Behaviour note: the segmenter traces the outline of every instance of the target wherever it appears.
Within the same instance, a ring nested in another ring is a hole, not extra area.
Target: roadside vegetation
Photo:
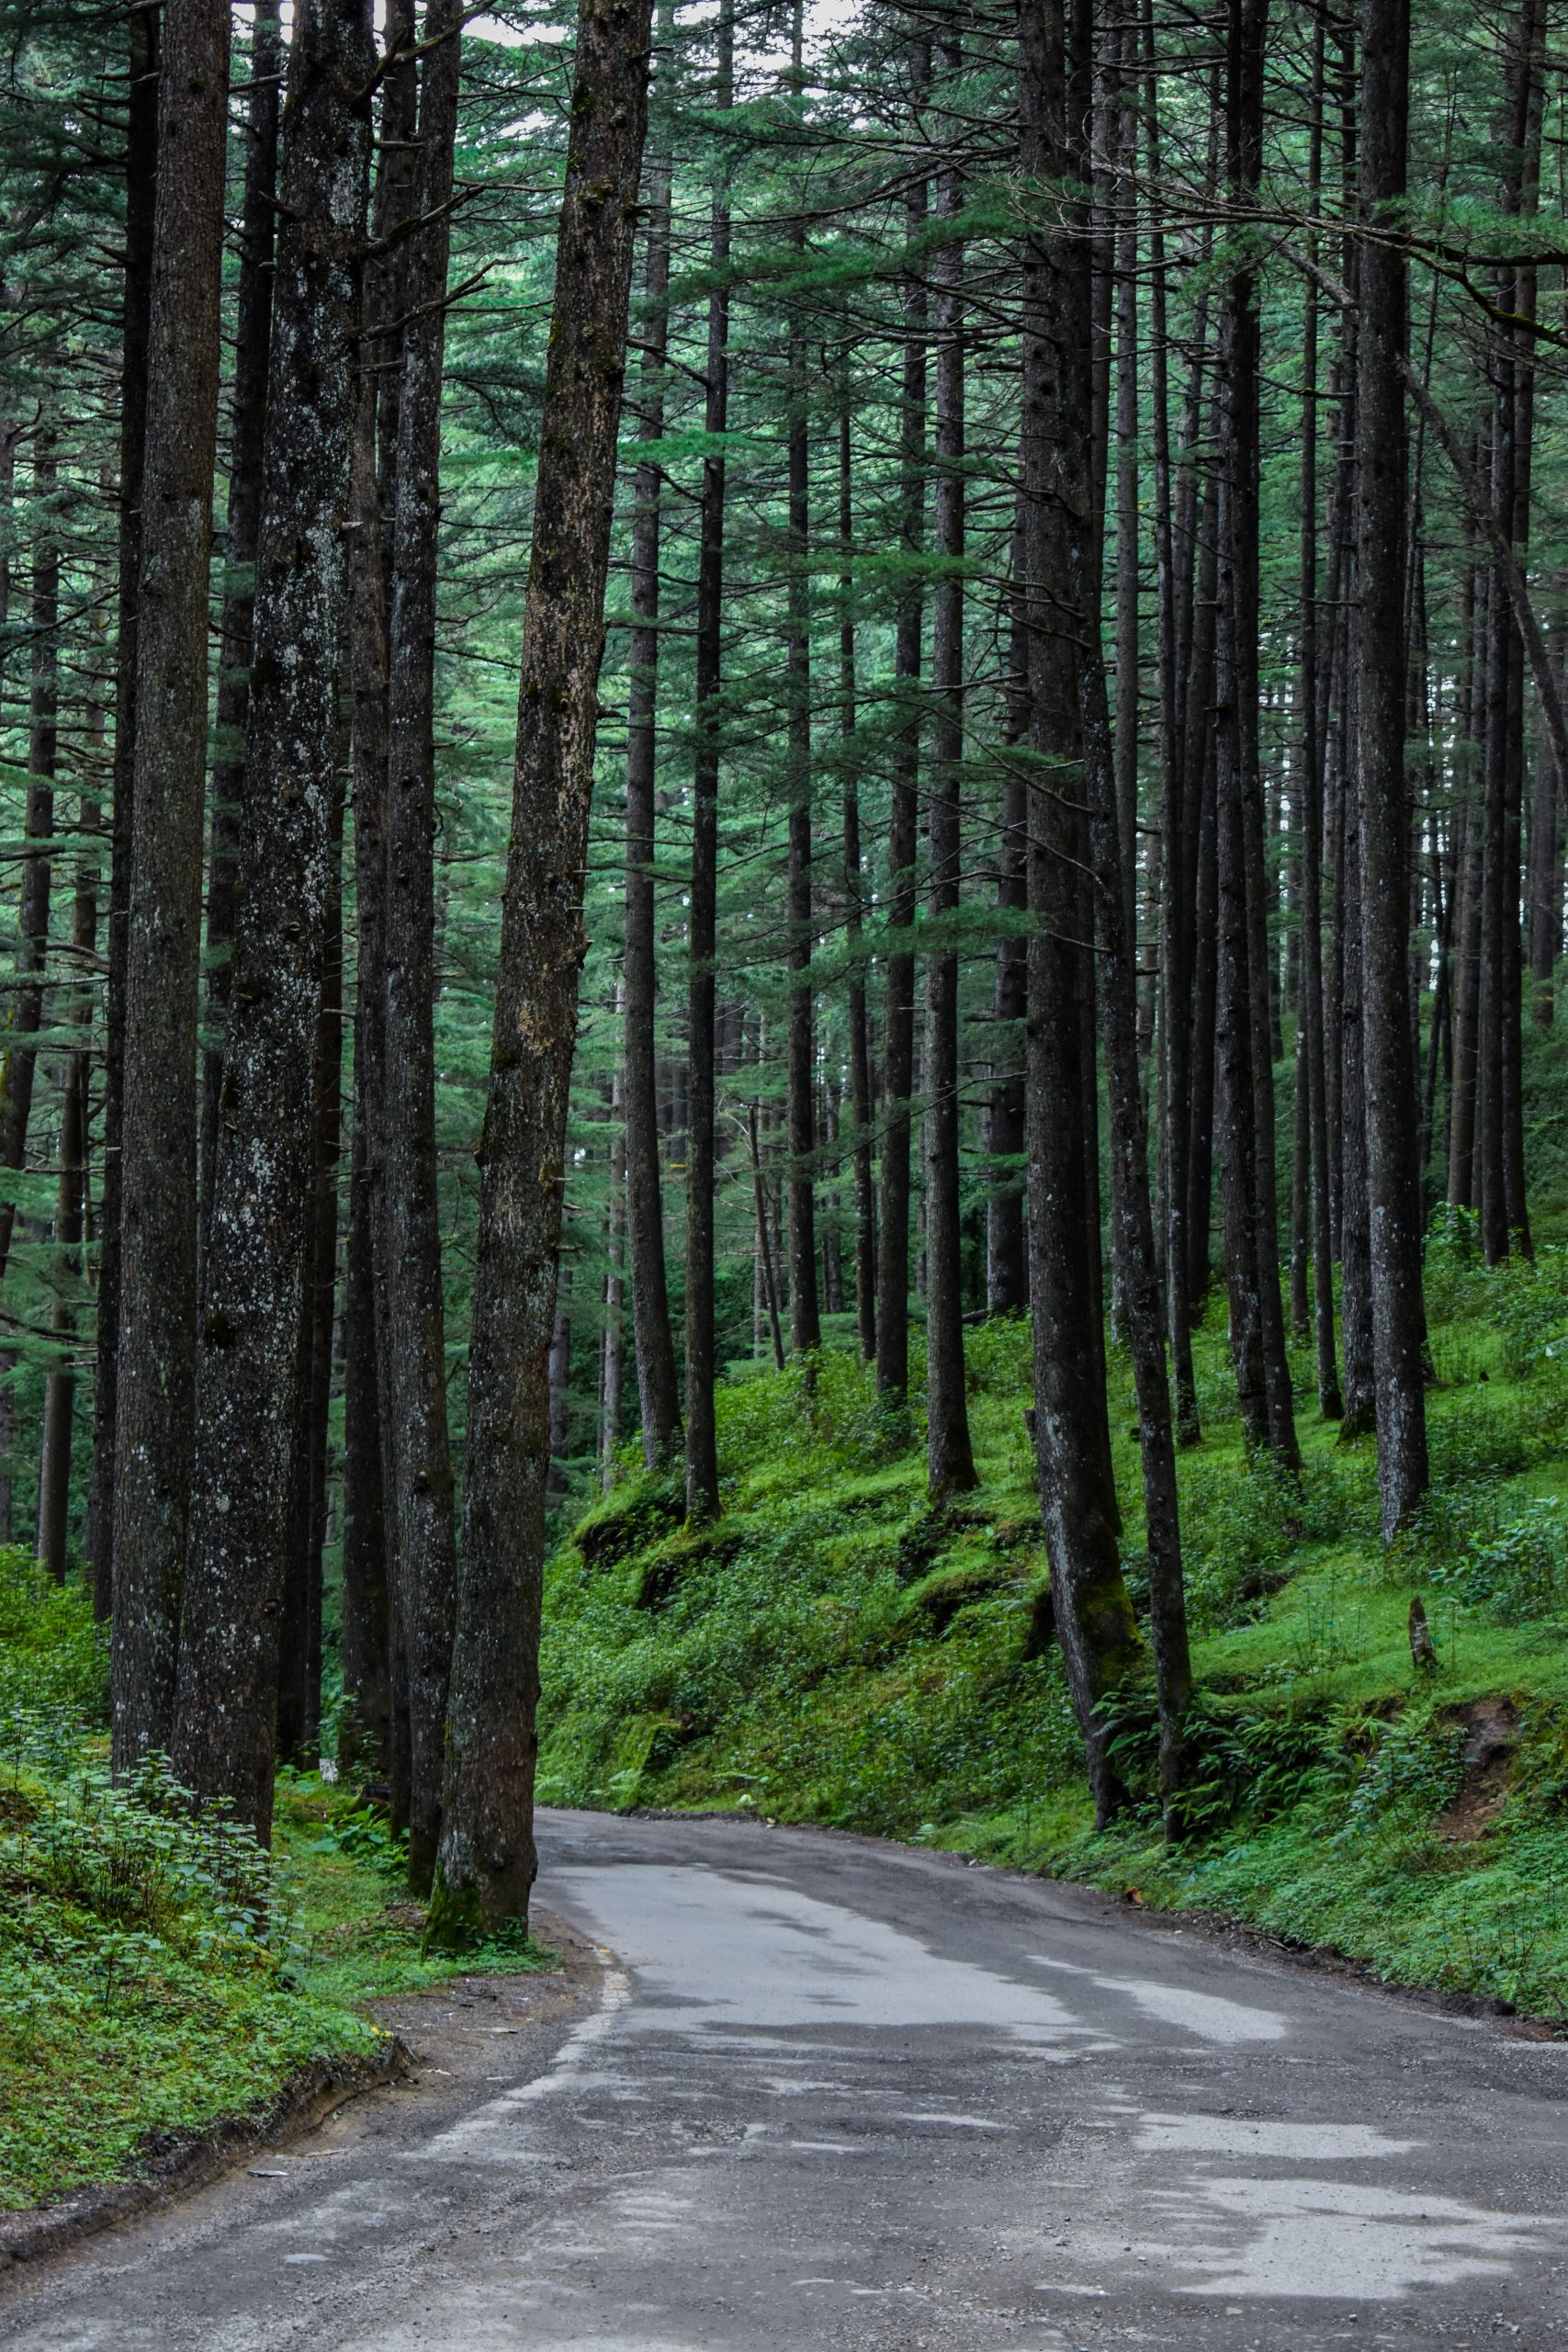
[[[423,1953],[423,1907],[406,1897],[406,1858],[374,1805],[313,1771],[280,1775],[272,1855],[216,1807],[196,1813],[155,1758],[117,1786],[107,1766],[107,1653],[85,1589],[54,1583],[22,1550],[0,1551],[0,2211],[33,2207],[82,2184],[130,2177],[154,2155],[225,2120],[265,2118],[295,2082],[321,2066],[373,2058],[389,2039],[366,2005],[439,1980],[454,1963]],[[464,1969],[537,1967],[548,1959],[535,1946],[511,1944],[467,1956]]]
[[[723,1518],[695,1532],[684,1526],[681,1484],[634,1469],[581,1517],[554,1555],[547,1578],[541,1798],[575,1804],[731,1808],[915,1840],[1090,1882],[1141,1903],[1222,1912],[1290,1941],[1329,1948],[1391,1981],[1470,1994],[1559,2018],[1568,2008],[1568,1251],[1485,1268],[1469,1218],[1455,1214],[1427,1246],[1434,1485],[1412,1530],[1386,1552],[1379,1541],[1374,1445],[1303,1417],[1301,1479],[1245,1453],[1218,1303],[1196,1344],[1204,1442],[1180,1458],[1182,1520],[1198,1684],[1190,1729],[1195,1757],[1181,1834],[1167,1842],[1156,1797],[1156,1733],[1150,1692],[1124,1687],[1106,1707],[1118,1762],[1141,1799],[1109,1834],[1094,1834],[1079,1739],[1055,1641],[1025,1408],[1031,1394],[1028,1326],[996,1320],[966,1335],[969,1407],[982,1485],[945,1510],[928,1506],[919,1427],[886,1417],[846,1331],[812,1368],[738,1376],[719,1394]],[[1146,1597],[1136,1422],[1126,1361],[1112,1354],[1112,1422],[1127,1582],[1141,1610]],[[1416,1664],[1409,1623],[1419,1599],[1436,1663]],[[1293,1364],[1299,1395],[1312,1392],[1304,1344]]]

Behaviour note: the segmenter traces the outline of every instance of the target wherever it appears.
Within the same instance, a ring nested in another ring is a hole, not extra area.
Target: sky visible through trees
[[[1124,1801],[1100,1702],[1151,1670],[1168,1817],[1179,1823],[1190,1687],[1176,1455],[1203,1438],[1190,1334],[1218,1299],[1247,1443],[1292,1478],[1304,1416],[1376,1433],[1382,1537],[1397,1541],[1427,1487],[1424,1239],[1527,1257],[1568,1172],[1540,1074],[1563,935],[1562,380],[1568,268],[1564,25],[1552,2],[1247,1],[583,2],[465,17],[455,0],[102,7],[0,0],[0,773],[7,899],[0,1102],[0,1532],[92,1582],[114,1645],[116,1764],[164,1750],[182,1782],[267,1833],[275,1762],[318,1753],[325,1703],[345,1762],[384,1794],[442,1939],[526,1916],[541,1568],[558,1514],[636,1467],[678,1467],[694,1524],[723,1515],[715,1385],[752,1367],[852,1351],[871,1367],[886,1444],[923,1443],[933,1507],[974,1487],[964,1336],[986,1317],[1032,1317],[1036,1458],[1054,1619],[1102,1819]],[[1128,1593],[1106,1398],[1109,1348],[1131,1361],[1146,1515],[1147,1602]]]

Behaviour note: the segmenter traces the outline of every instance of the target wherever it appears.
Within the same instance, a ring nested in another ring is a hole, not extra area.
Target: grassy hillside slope
[[[1198,1350],[1204,1442],[1180,1462],[1190,1594],[1199,1679],[1197,1831],[1168,1850],[1149,1797],[1154,1751],[1146,1697],[1129,1691],[1115,1718],[1123,1767],[1145,1801],[1111,1835],[1093,1835],[1076,1729],[1053,1641],[1024,1406],[1030,1390],[1028,1330],[1003,1323],[970,1334],[968,1372],[981,1490],[943,1513],[927,1509],[919,1430],[889,1428],[847,1342],[829,1349],[809,1388],[801,1372],[740,1374],[720,1397],[724,1518],[703,1532],[682,1526],[679,1486],[635,1471],[577,1521],[548,1569],[541,1797],[609,1806],[739,1807],[927,1842],[1100,1883],[1146,1903],[1214,1908],[1303,1943],[1329,1945],[1393,1980],[1462,1990],[1555,2017],[1568,2012],[1568,1253],[1487,1272],[1461,1232],[1429,1253],[1434,1489],[1416,1532],[1385,1556],[1376,1540],[1374,1453],[1300,1408],[1306,1472],[1298,1485],[1244,1457],[1218,1308]],[[1143,1591],[1139,1451],[1125,1364],[1114,1371],[1113,1424],[1130,1585]],[[1441,1663],[1431,1675],[1413,1668],[1406,1624],[1413,1594],[1422,1595]],[[1294,1365],[1300,1399],[1314,1394],[1306,1353]]]

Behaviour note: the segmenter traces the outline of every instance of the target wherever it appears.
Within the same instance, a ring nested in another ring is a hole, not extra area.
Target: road
[[[567,1978],[462,1987],[424,2016],[419,2085],[357,2102],[309,2141],[260,2159],[185,2204],[0,2283],[0,2345],[43,2352],[1089,2352],[1126,2345],[1204,2352],[1317,2352],[1328,2345],[1568,2347],[1568,2049],[1248,1953],[1082,1892],[869,1841],[727,1820],[657,1821],[556,1813],[543,1818],[540,1903],[576,1930]]]

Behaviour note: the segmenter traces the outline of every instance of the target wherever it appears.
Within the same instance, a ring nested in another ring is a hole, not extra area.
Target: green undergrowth
[[[1462,1219],[1429,1250],[1434,1487],[1417,1526],[1387,1554],[1377,1540],[1374,1451],[1317,1418],[1307,1351],[1294,1360],[1304,1468],[1298,1481],[1245,1456],[1218,1306],[1196,1343],[1204,1442],[1180,1460],[1197,1686],[1187,1823],[1168,1845],[1152,1798],[1155,1745],[1148,1693],[1127,1689],[1107,1712],[1134,1804],[1111,1833],[1093,1834],[1077,1732],[1054,1640],[1024,1406],[1030,1392],[1027,1327],[996,1323],[968,1334],[970,1405],[979,1490],[938,1511],[926,1503],[918,1396],[908,1424],[888,1421],[841,1329],[811,1370],[738,1371],[720,1394],[723,1518],[710,1529],[686,1525],[679,1484],[626,1462],[620,1485],[584,1511],[548,1566],[541,1797],[571,1804],[739,1809],[927,1843],[1094,1883],[1144,1903],[1221,1912],[1291,1941],[1332,1948],[1382,1976],[1568,2017],[1568,1259],[1549,1248],[1538,1266],[1484,1270]],[[1136,1423],[1126,1364],[1114,1363],[1112,1422],[1128,1582],[1141,1610],[1146,1594]],[[1414,1667],[1408,1613],[1419,1595],[1436,1645],[1436,1671]]]
[[[220,1815],[196,1816],[159,1764],[117,1786],[106,1768],[107,1662],[87,1595],[74,1583],[56,1588],[22,1552],[0,1552],[0,2209],[33,2207],[84,2183],[130,2177],[163,2150],[224,2120],[265,2117],[294,2078],[322,2064],[373,2056],[387,2036],[365,2007],[373,1997],[412,1991],[452,1973],[453,1963],[422,1954],[423,1909],[402,1896],[402,1854],[378,1815],[315,1772],[280,1775],[273,1857]],[[462,1959],[464,1972],[548,1966],[552,1956],[533,1946],[483,1949]]]

